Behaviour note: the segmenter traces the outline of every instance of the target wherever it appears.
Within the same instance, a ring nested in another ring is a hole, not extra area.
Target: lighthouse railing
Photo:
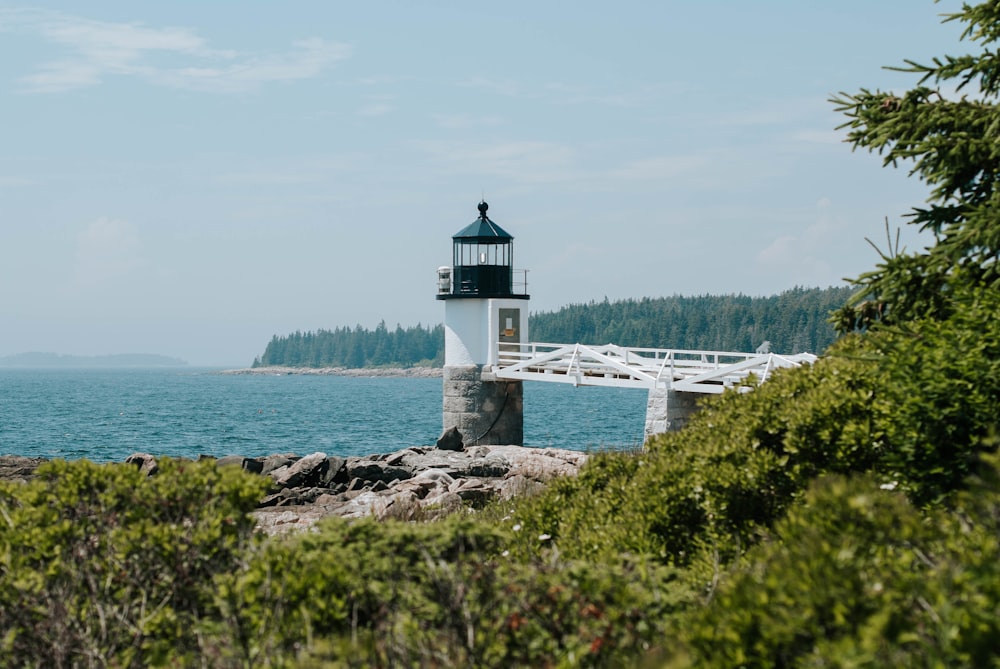
[[[437,269],[437,296],[465,296],[474,297],[478,293],[482,291],[482,287],[474,280],[471,284],[468,279],[456,281],[456,268],[448,266],[442,266]],[[527,269],[511,269],[510,287],[500,291],[516,296],[524,296],[528,295]],[[487,288],[486,293],[493,297],[492,291]],[[460,275],[464,267],[458,267]],[[473,271],[479,266],[472,266]]]

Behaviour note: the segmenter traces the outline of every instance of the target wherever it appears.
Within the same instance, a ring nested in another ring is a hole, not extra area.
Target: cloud
[[[142,245],[136,232],[132,225],[125,221],[102,217],[91,223],[78,237],[77,244],[75,275],[75,282],[78,288],[90,288],[122,278],[132,273],[143,264]]]
[[[797,235],[781,235],[773,239],[755,255],[755,263],[758,268],[774,272],[790,268],[803,277],[803,283],[812,282],[834,282],[840,277],[829,277],[831,271],[829,259],[838,247],[838,238],[842,236],[842,230],[832,215],[833,203],[828,197],[821,197],[816,204],[817,218]]]
[[[218,92],[236,92],[254,89],[266,83],[312,78],[350,55],[350,46],[314,38],[294,42],[286,52],[271,54],[251,54],[211,48],[205,40],[190,29],[177,27],[155,28],[136,23],[115,23],[92,20],[60,13],[35,10],[0,10],[0,29],[15,29],[34,34],[63,50],[62,56],[37,65],[34,72],[19,78],[23,89],[27,93],[56,93],[97,85],[108,76],[134,76],[154,85],[182,89]]]

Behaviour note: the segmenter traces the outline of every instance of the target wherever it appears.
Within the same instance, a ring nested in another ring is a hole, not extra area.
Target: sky
[[[829,97],[841,91],[908,89],[916,78],[883,67],[971,51],[956,23],[941,24],[941,14],[959,10],[958,0],[705,1],[395,1],[45,2],[25,4],[0,0],[0,357],[34,350],[73,355],[151,353],[180,357],[193,365],[248,366],[275,334],[350,326],[442,323],[445,303],[435,300],[436,268],[451,261],[451,236],[477,218],[477,203],[485,197],[491,218],[514,236],[514,266],[529,269],[530,311],[544,311],[591,300],[710,294],[772,295],[792,287],[833,286],[874,266],[877,256],[864,239],[885,240],[884,223],[906,227],[902,215],[925,200],[928,190],[903,167],[884,169],[878,156],[851,150]],[[912,249],[925,242],[906,228],[903,241]]]

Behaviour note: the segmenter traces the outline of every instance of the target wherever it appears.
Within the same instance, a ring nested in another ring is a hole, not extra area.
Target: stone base
[[[679,392],[674,390],[651,389],[648,396],[645,426],[645,439],[653,435],[682,429],[690,417],[697,409],[698,393]]]
[[[523,385],[521,381],[494,380],[492,374],[484,371],[482,365],[466,366],[446,366],[443,372],[443,430],[455,427],[462,433],[464,445],[523,445]]]

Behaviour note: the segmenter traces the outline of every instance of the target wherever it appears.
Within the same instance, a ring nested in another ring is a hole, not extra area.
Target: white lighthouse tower
[[[487,216],[488,204],[484,201],[478,204],[479,218],[453,236],[453,265],[439,268],[437,299],[445,301],[445,353],[443,389],[443,426],[446,431],[455,426],[461,433],[465,444],[523,444],[523,390],[521,381],[497,380],[493,372],[504,346],[509,349],[528,341],[526,271],[513,269],[513,237]]]

